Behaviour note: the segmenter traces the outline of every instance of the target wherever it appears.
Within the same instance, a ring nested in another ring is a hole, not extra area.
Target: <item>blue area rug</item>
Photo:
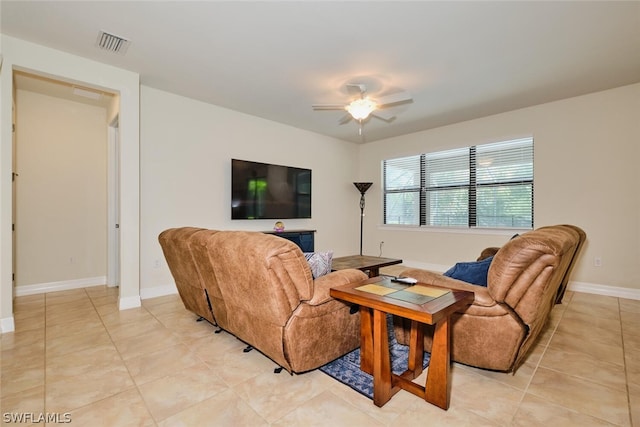
[[[373,399],[373,377],[370,375],[360,370],[360,347],[347,354],[319,368],[323,372],[371,399]],[[409,347],[398,343],[395,338],[392,321],[392,316],[387,316],[387,323],[389,339],[389,344],[392,373],[399,375],[406,371],[408,367],[408,359]],[[423,362],[424,369],[428,367],[430,359],[430,354],[425,351]]]

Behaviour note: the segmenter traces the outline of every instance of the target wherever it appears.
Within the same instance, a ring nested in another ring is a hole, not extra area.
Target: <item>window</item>
[[[533,138],[525,138],[516,140],[474,146],[383,161],[384,205],[384,224],[390,224],[441,227],[514,228],[533,228]]]

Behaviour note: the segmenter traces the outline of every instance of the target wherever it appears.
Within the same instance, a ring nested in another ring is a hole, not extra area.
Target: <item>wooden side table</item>
[[[471,292],[449,290],[419,283],[410,287],[394,283],[385,277],[376,277],[360,283],[331,288],[331,297],[360,305],[361,321],[361,369],[373,376],[374,386],[374,405],[381,407],[396,393],[401,389],[408,391],[445,410],[449,408],[450,396],[449,378],[450,370],[450,337],[449,318],[453,312],[473,302],[475,295]],[[400,316],[411,320],[408,368],[402,375],[393,374],[391,370],[386,318],[387,314]],[[426,382],[424,387],[411,381],[423,372],[424,335],[422,324],[429,324],[435,326],[431,356]],[[401,295],[389,296],[397,291],[413,293],[418,295],[412,303],[408,301],[414,297],[408,295],[408,300],[398,299]]]
[[[349,256],[333,258],[332,263],[332,270],[353,269],[358,269],[365,272],[368,272],[369,277],[375,277],[379,275],[379,268],[402,263],[401,259],[386,258],[362,255],[353,255]]]

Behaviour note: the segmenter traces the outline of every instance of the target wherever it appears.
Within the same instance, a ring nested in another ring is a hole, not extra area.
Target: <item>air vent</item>
[[[119,54],[124,55],[126,52],[131,42],[123,37],[118,36],[102,31],[100,31],[97,39],[96,44],[100,49]]]

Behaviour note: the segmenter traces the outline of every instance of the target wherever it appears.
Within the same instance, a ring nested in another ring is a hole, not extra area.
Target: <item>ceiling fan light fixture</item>
[[[368,98],[363,98],[352,101],[346,108],[349,113],[356,120],[363,120],[367,118],[377,107],[376,103]]]

